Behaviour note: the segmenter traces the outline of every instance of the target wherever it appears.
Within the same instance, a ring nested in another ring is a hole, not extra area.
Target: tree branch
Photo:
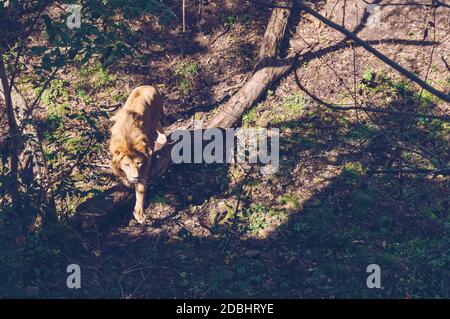
[[[336,105],[323,100],[318,97],[311,92],[303,86],[298,78],[297,74],[295,74],[295,79],[296,83],[300,90],[304,92],[313,100],[319,104],[325,106],[325,107],[335,111],[344,111],[359,110],[372,113],[388,114],[411,117],[420,118],[438,119],[444,121],[450,122],[450,116],[444,115],[437,115],[408,112],[397,111],[393,110],[383,109],[371,106],[358,105],[350,105],[346,106],[340,105]]]
[[[337,24],[321,15],[306,5],[300,0],[295,0],[298,5],[306,12],[310,14],[328,26],[342,33],[374,55],[381,60],[393,68],[406,77],[434,95],[447,102],[450,102],[450,95],[447,94],[436,89],[421,79],[413,73],[404,68],[377,50],[365,41],[356,36],[354,33]]]
[[[10,193],[12,197],[13,203],[18,189],[18,172],[19,156],[21,145],[21,137],[16,120],[13,103],[9,86],[8,79],[2,53],[0,55],[0,81],[6,106],[6,110],[8,123],[10,142],[10,146],[9,148],[11,152],[10,157],[11,164],[10,171],[10,177],[12,183]]]

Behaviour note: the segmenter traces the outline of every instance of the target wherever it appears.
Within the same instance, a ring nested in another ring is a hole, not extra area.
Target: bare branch
[[[332,110],[337,111],[346,111],[359,110],[372,113],[390,114],[395,115],[413,117],[417,118],[421,118],[438,119],[443,121],[450,122],[450,116],[444,115],[440,116],[438,115],[426,114],[411,112],[406,112],[384,109],[378,108],[373,106],[369,106],[345,105],[336,105],[323,100],[318,97],[311,92],[302,85],[299,80],[297,74],[295,74],[295,78],[297,86],[304,92],[313,100],[318,103]]]
[[[14,108],[9,87],[8,79],[3,59],[3,55],[0,55],[0,75],[1,85],[4,97],[6,108],[10,139],[11,163],[11,168],[10,175],[12,182],[11,194],[14,202],[15,195],[17,191],[18,183],[17,179],[18,177],[19,151],[21,144],[20,142],[21,138],[14,112]]]
[[[411,168],[407,168],[403,169],[385,169],[373,170],[369,170],[368,173],[373,174],[401,174],[405,173],[418,174],[442,175],[450,175],[450,168],[436,169]]]
[[[436,89],[421,79],[413,73],[407,70],[394,61],[389,58],[377,50],[365,41],[356,36],[354,33],[342,27],[318,13],[303,3],[304,1],[296,0],[296,3],[306,12],[310,14],[328,26],[342,33],[359,45],[396,70],[403,75],[434,95],[447,102],[450,102],[450,95],[447,94]]]

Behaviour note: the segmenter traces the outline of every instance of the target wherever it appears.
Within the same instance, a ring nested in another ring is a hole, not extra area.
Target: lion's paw
[[[139,224],[142,224],[145,220],[144,209],[143,207],[141,208],[135,208],[133,214],[134,217]]]
[[[156,142],[159,144],[163,145],[167,143],[167,136],[164,134],[162,134],[158,132],[156,133],[158,134]]]

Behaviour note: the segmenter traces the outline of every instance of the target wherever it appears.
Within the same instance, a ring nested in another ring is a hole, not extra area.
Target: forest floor
[[[135,298],[216,298],[220,297],[329,298],[368,297],[383,298],[450,297],[450,192],[448,178],[438,175],[395,173],[397,167],[449,167],[450,126],[447,122],[415,117],[357,111],[337,112],[324,107],[315,98],[339,105],[373,105],[386,110],[431,112],[437,115],[449,114],[449,105],[414,86],[367,52],[344,41],[342,36],[307,15],[294,12],[289,25],[289,43],[285,43],[282,54],[294,50],[302,56],[296,68],[277,84],[243,117],[242,126],[280,128],[280,171],[273,175],[262,175],[258,164],[176,164],[150,186],[147,198],[147,221],[141,226],[133,220],[131,211],[124,211],[122,216],[92,232],[79,234],[64,227],[54,231],[67,240],[57,243],[50,241],[44,245],[48,252],[37,255],[35,242],[29,245],[30,271],[24,275],[22,295],[30,297]],[[145,40],[137,45],[146,57],[139,60],[123,59],[106,69],[94,62],[89,68],[70,69],[59,75],[44,97],[43,130],[56,132],[57,104],[66,103],[67,112],[79,108],[98,118],[100,141],[86,157],[86,165],[73,172],[73,185],[84,193],[69,192],[59,203],[68,213],[95,191],[100,192],[117,183],[107,167],[108,119],[133,88],[143,83],[157,86],[165,98],[166,127],[175,128],[180,121],[191,118],[207,120],[218,106],[242,86],[251,73],[270,12],[269,8],[244,1],[226,1],[227,5],[207,0],[200,20],[196,7],[189,7],[187,33],[182,33],[179,26],[159,27],[152,21],[142,20],[137,27]],[[448,92],[450,84],[449,53],[450,13],[444,8],[416,7],[388,6],[380,8],[379,19],[367,13],[365,2],[357,0],[344,6],[342,1],[321,1],[316,7],[320,13],[352,30],[379,50],[439,89]],[[80,264],[82,271],[82,289],[67,289],[65,267],[70,263]],[[367,265],[380,264],[383,289],[367,289]],[[77,121],[66,120],[65,132],[77,136]],[[53,237],[36,235],[36,242]],[[380,175],[373,170],[387,170]]]

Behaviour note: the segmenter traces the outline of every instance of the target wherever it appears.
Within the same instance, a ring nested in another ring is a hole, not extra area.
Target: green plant
[[[262,230],[266,229],[273,226],[278,225],[285,221],[287,217],[286,212],[278,211],[264,205],[257,203],[252,203],[249,207],[244,210],[242,217],[243,221],[245,221],[248,234],[252,236],[258,236]]]
[[[106,68],[99,62],[98,62],[93,65],[81,65],[80,72],[81,78],[79,82],[77,91],[81,93],[81,95],[87,95],[87,92],[93,89],[98,90],[106,87],[111,85],[116,79],[116,77],[110,74]]]
[[[255,123],[257,116],[257,106],[253,107],[244,114],[242,118],[242,122],[244,127],[247,127]]]
[[[189,64],[182,65],[176,68],[174,72],[175,74],[178,78],[179,87],[183,94],[187,94],[192,90],[195,80],[199,73],[199,66],[195,63],[187,63]]]
[[[299,202],[297,197],[293,195],[288,194],[284,194],[277,198],[277,202],[281,205],[285,206],[287,210],[293,210],[299,207]]]
[[[292,117],[294,116],[298,116],[301,111],[305,108],[306,104],[305,97],[304,99],[303,95],[297,94],[286,99],[283,104],[283,108],[287,111],[288,116]]]
[[[68,109],[68,90],[67,88],[68,84],[66,81],[59,79],[53,79],[48,86],[43,92],[41,98],[41,102],[47,107],[48,116],[56,118],[56,117],[61,118],[67,113]],[[44,89],[40,86],[35,89],[35,93],[38,94]]]
[[[229,15],[222,18],[222,22],[225,27],[231,27],[235,25],[237,21],[237,20],[236,16],[230,15]]]
[[[372,82],[375,78],[376,73],[375,73],[370,69],[365,69],[365,70],[363,74],[363,80],[367,83],[368,83]]]
[[[277,112],[273,116],[273,120],[271,121],[275,124],[280,125],[289,120],[294,120],[300,116],[301,111],[305,110],[307,103],[305,99],[302,94],[296,94],[285,98],[282,102],[278,107]]]
[[[248,27],[249,27],[251,23],[251,19],[249,15],[247,14],[245,14],[241,16],[240,19],[242,23],[243,29],[244,27],[244,30],[248,29]]]
[[[104,87],[112,83],[115,79],[115,77],[110,74],[100,63],[96,63],[98,64],[95,64],[92,70],[93,71],[93,75],[91,80],[94,84],[93,83],[94,88],[99,89]]]

